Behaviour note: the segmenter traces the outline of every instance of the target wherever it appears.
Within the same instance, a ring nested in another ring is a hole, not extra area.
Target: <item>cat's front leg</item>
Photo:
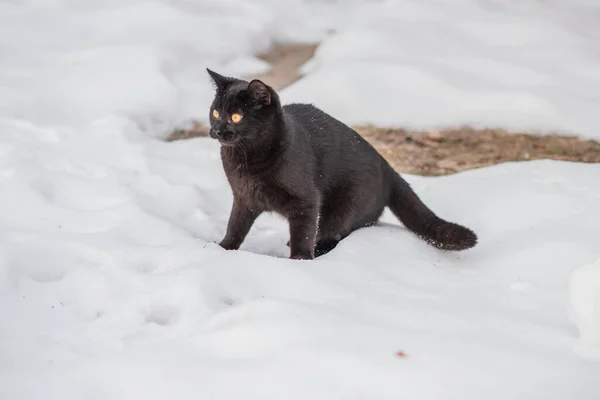
[[[261,212],[255,209],[251,209],[235,198],[228,222],[227,231],[225,236],[219,245],[225,249],[230,250],[238,250],[251,228],[254,222]]]
[[[289,216],[290,232],[290,239],[291,259],[313,259],[314,255],[318,225],[318,215],[319,209],[318,204],[308,204],[294,209]]]

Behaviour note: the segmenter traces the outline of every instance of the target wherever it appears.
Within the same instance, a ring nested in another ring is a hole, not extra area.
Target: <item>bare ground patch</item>
[[[310,59],[314,55],[317,45],[315,44],[277,44],[269,52],[257,55],[259,58],[268,62],[271,64],[271,71],[262,75],[257,75],[246,77],[249,79],[260,79],[267,83],[277,91],[286,87],[298,80],[302,75],[299,70],[302,65]]]
[[[446,175],[466,170],[512,161],[527,161],[541,159],[547,159],[577,162],[596,163],[600,162],[600,143],[592,140],[587,140],[576,137],[553,135],[537,135],[494,129],[475,129],[467,127],[430,132],[415,131],[374,127],[354,127],[364,137],[400,172],[430,176]]]

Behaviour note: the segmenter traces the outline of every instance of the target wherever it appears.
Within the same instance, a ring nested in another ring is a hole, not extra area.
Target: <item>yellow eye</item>
[[[220,117],[220,113],[219,115],[218,111],[213,109],[212,114],[214,118],[219,119]]]
[[[231,119],[233,123],[239,123],[242,118],[243,117],[239,114],[235,113],[231,115]]]

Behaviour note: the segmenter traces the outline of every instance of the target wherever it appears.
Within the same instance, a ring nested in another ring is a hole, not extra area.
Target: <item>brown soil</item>
[[[510,161],[525,161],[539,159],[548,159],[594,163],[600,162],[600,142],[556,135],[536,135],[493,129],[476,130],[468,127],[430,132],[422,132],[369,126],[354,128],[374,146],[395,168],[399,172],[429,176],[444,175]],[[268,74],[244,77],[248,79],[257,78],[263,80],[277,90],[284,88],[301,77],[298,68],[313,56],[316,45],[310,44],[295,44],[291,45],[277,45],[269,53],[258,56],[272,64],[272,69]],[[170,135],[167,141],[185,139],[208,135],[207,128],[196,122],[192,128],[177,130]]]
[[[512,161],[525,161],[541,159],[548,159],[592,163],[600,163],[600,143],[592,140],[586,140],[576,137],[552,135],[535,135],[495,129],[473,129],[468,127],[430,132],[419,132],[400,129],[391,129],[372,127],[355,127],[357,131],[374,145],[381,154],[400,172],[430,176],[445,175],[476,168]]]
[[[280,44],[274,46],[270,52],[258,55],[258,57],[270,63],[271,65],[271,71],[265,74],[246,77],[248,79],[260,79],[267,83],[277,91],[288,86],[300,78],[303,75],[299,72],[299,68],[314,55],[317,45],[315,44],[288,44],[284,45]]]

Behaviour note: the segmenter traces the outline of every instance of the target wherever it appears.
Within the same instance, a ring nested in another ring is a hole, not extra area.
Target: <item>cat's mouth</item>
[[[218,140],[222,145],[229,146],[233,146],[239,141],[239,137],[231,132],[221,132],[217,133],[212,128],[209,133],[211,137]]]

